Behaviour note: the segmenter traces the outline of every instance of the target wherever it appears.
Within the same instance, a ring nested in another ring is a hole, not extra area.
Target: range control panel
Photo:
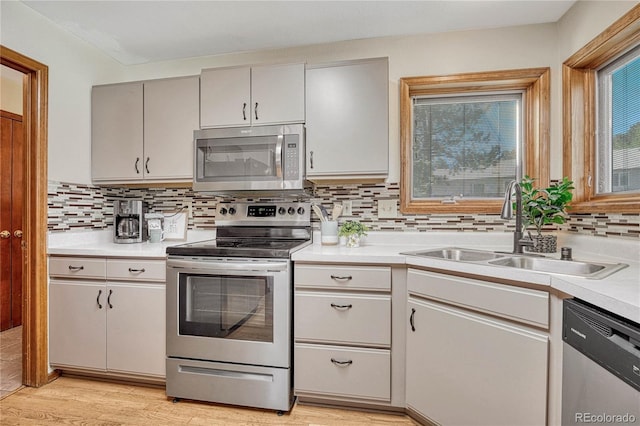
[[[231,202],[223,202],[218,204],[216,212],[216,224],[226,226],[234,225],[239,226],[263,225],[268,226],[276,225],[291,226],[307,226],[310,222],[310,202],[257,202],[253,203]]]

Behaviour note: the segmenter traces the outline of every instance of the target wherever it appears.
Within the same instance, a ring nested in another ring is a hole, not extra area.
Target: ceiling
[[[490,28],[556,22],[576,2],[563,0],[441,1],[208,1],[62,1],[54,0],[40,1],[22,0],[25,4],[60,26],[103,51],[121,63],[127,65],[238,52],[290,47],[357,39]]]

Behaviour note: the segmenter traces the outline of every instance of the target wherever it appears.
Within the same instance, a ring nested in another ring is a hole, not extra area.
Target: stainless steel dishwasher
[[[562,425],[599,424],[640,424],[640,325],[576,299],[566,299],[563,305],[563,360]]]

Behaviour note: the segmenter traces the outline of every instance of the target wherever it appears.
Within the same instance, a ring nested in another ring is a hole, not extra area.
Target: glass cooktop
[[[254,238],[252,239],[236,239],[232,240],[222,239],[217,239],[179,245],[173,246],[167,248],[167,254],[171,255],[190,256],[233,257],[285,258],[289,258],[290,254],[302,248],[311,243],[311,240],[297,239],[292,240],[262,239]]]

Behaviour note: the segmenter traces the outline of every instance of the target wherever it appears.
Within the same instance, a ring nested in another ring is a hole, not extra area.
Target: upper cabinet
[[[193,176],[193,131],[199,128],[199,76],[190,77],[150,81],[144,83],[144,148],[145,156],[144,179],[151,180],[170,181],[174,180],[191,181]]]
[[[388,92],[388,57],[319,65],[307,66],[306,77],[306,120],[307,178],[311,180],[340,179],[350,180],[375,179],[385,179],[388,174],[389,101]]]
[[[140,180],[144,176],[142,167],[144,162],[143,143],[143,82],[130,83],[92,87],[92,180],[97,181],[123,181]]]
[[[206,69],[201,72],[200,119],[201,128],[214,127],[243,126],[304,122],[305,118],[305,64],[285,64],[278,65]]]
[[[199,128],[199,76],[99,86],[94,87],[92,93],[92,180],[98,183],[122,183],[146,181],[169,182],[186,182],[192,180],[193,166],[193,131]]]

